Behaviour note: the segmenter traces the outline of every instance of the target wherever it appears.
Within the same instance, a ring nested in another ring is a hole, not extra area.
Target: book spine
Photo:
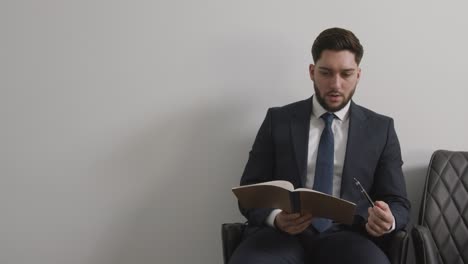
[[[292,213],[300,213],[301,211],[300,197],[300,193],[298,192],[292,192],[290,193],[290,197],[291,203]]]

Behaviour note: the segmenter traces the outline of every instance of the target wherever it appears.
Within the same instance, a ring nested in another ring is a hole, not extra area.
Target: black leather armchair
[[[246,226],[246,224],[240,223],[224,223],[221,228],[223,255],[224,263],[227,264],[231,256],[241,241],[242,237],[242,233]],[[389,247],[386,252],[389,257],[392,264],[401,264],[406,263],[407,252],[408,244],[408,233],[402,229],[401,231],[397,231],[393,237]]]
[[[432,155],[426,179],[419,215],[418,224],[413,227],[412,232],[416,261],[418,264],[423,263],[430,264],[434,263],[455,264],[459,264],[468,263],[468,152],[462,152],[442,150],[438,150]]]

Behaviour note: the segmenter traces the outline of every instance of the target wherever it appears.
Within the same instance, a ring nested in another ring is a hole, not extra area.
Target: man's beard
[[[336,112],[344,108],[352,98],[354,94],[357,84],[355,86],[347,98],[341,93],[338,94],[341,94],[339,95],[344,97],[344,99],[342,103],[336,107],[332,107],[326,103],[325,99],[320,93],[317,86],[316,86],[315,82],[313,83],[315,94],[317,100],[323,108],[329,112]],[[337,93],[337,91],[331,91],[327,93]],[[326,93],[325,96],[327,95]]]

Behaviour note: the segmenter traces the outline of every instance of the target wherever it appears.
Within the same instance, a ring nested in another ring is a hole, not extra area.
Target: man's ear
[[[309,70],[310,78],[313,82],[314,80],[314,72],[315,66],[314,64],[310,64],[309,66]]]

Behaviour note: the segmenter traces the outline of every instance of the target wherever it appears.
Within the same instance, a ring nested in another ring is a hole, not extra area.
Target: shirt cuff
[[[276,228],[274,222],[275,219],[277,215],[281,212],[283,211],[280,209],[274,209],[265,220],[266,225],[267,225],[271,227]]]
[[[387,234],[393,232],[395,230],[396,224],[395,218],[393,216],[393,220],[391,228],[387,231],[385,233]]]

